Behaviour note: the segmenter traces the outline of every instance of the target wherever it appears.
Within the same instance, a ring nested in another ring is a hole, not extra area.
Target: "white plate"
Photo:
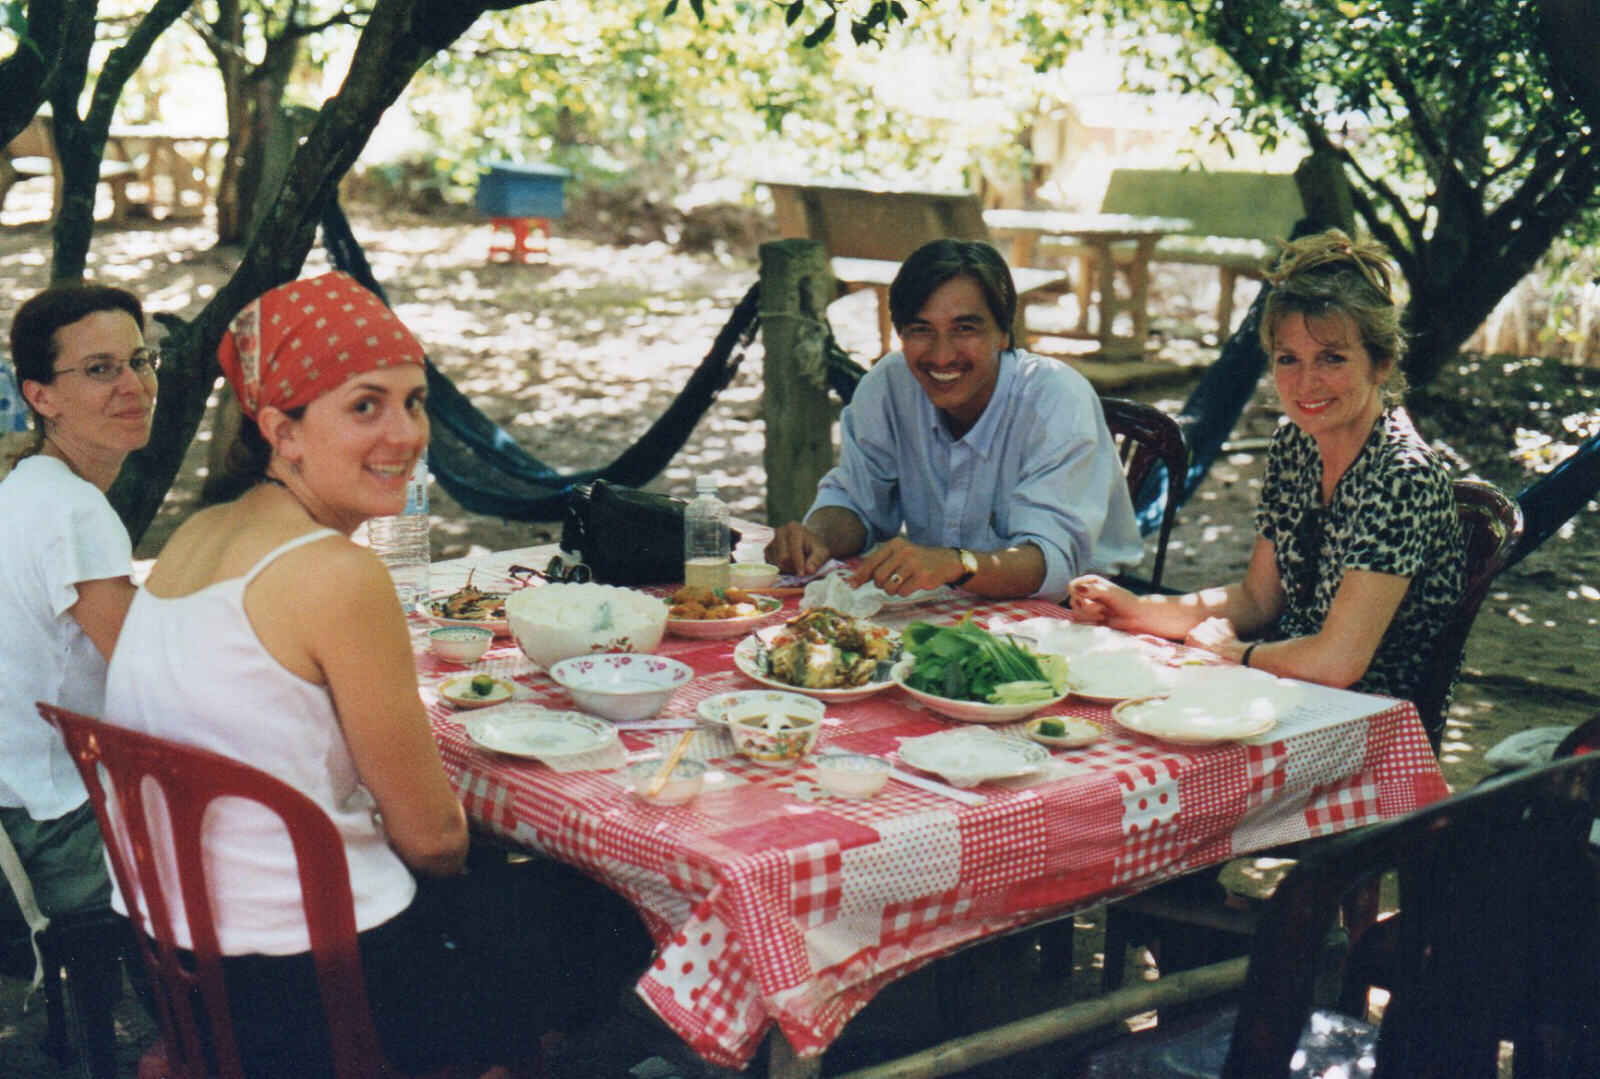
[[[720,619],[685,619],[669,617],[666,622],[667,631],[681,637],[693,639],[722,639],[745,634],[782,610],[782,600],[775,597],[757,595],[754,599],[762,609],[758,614],[743,617]]]
[[[701,701],[697,707],[698,714],[708,722],[715,724],[725,724],[727,712],[738,705],[749,703],[768,703],[785,704],[821,717],[825,711],[823,703],[811,697],[787,690],[762,689],[729,692],[714,695]]]
[[[772,688],[801,694],[826,702],[847,702],[862,699],[894,686],[892,678],[885,676],[858,687],[831,689],[817,689],[791,685],[775,678],[760,669],[756,656],[760,642],[754,634],[739,642],[734,651],[734,662],[739,671],[758,683]]]
[[[1135,733],[1173,743],[1189,745],[1205,745],[1232,742],[1266,732],[1276,725],[1276,719],[1269,716],[1257,717],[1241,716],[1213,717],[1201,714],[1185,714],[1179,708],[1170,706],[1166,699],[1126,700],[1113,708],[1112,717],[1119,725]]]
[[[1080,668],[1091,666],[1094,658],[1090,655],[1077,660],[1069,660],[1068,684],[1071,695],[1090,702],[1113,704],[1127,700],[1163,697],[1170,693],[1175,675],[1173,669],[1162,666],[1152,666],[1149,671],[1132,677],[1120,677],[1113,679],[1096,679],[1091,669],[1080,676],[1073,673],[1074,665]]]
[[[615,728],[606,722],[580,713],[568,711],[550,711],[527,704],[513,703],[464,719],[464,725],[469,738],[483,748],[509,755],[547,760],[584,754],[605,747],[616,737]]]
[[[1091,744],[1099,738],[1102,732],[1100,727],[1092,721],[1081,717],[1057,715],[1032,719],[1025,725],[1026,734],[1033,741],[1050,748],[1080,748]],[[1066,730],[1063,735],[1048,735],[1040,732],[1039,726],[1047,720],[1058,720]]]
[[[922,737],[902,739],[898,753],[902,762],[920,770],[938,775],[959,787],[972,786],[990,779],[1006,778],[1034,773],[1049,760],[1049,754],[1042,746],[1012,738],[985,729],[957,728]]]
[[[490,629],[498,637],[506,637],[510,635],[509,622],[506,618],[478,620],[448,618],[434,613],[432,605],[449,597],[454,591],[434,591],[416,603],[416,609],[427,621],[438,626],[470,626]],[[484,590],[499,593],[498,589]]]
[[[446,679],[437,685],[437,691],[442,698],[455,707],[463,709],[477,709],[507,702],[513,697],[514,689],[511,683],[501,679],[492,679],[494,686],[488,695],[479,695],[473,692],[470,685],[475,675],[460,675]]]
[[[893,680],[904,692],[938,714],[957,721],[984,724],[1003,724],[1017,721],[1065,699],[1065,693],[1035,703],[1019,704],[996,704],[979,701],[952,699],[916,689],[906,684],[905,679],[915,661],[908,659],[897,664],[891,672]]]

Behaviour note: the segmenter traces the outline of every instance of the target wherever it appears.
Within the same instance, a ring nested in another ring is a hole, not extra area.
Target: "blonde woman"
[[[1070,605],[1081,619],[1182,640],[1253,668],[1329,685],[1410,698],[1416,693],[1434,639],[1464,589],[1463,550],[1450,476],[1414,428],[1403,408],[1386,402],[1403,350],[1399,309],[1392,296],[1393,267],[1381,247],[1331,231],[1287,245],[1273,278],[1260,330],[1286,420],[1273,439],[1256,519],[1257,537],[1244,581],[1183,596],[1136,596],[1097,576],[1080,577],[1071,584]]]

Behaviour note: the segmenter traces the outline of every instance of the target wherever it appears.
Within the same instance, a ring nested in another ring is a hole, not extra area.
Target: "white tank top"
[[[270,563],[288,551],[337,533],[324,529],[298,537],[268,553],[244,576],[221,581],[183,597],[161,598],[141,589],[133,601],[108,670],[105,717],[109,723],[220,753],[263,770],[302,792],[326,812],[340,833],[349,867],[358,931],[380,925],[410,904],[416,884],[384,836],[371,795],[360,783],[328,691],[288,671],[265,649],[247,618],[242,602],[247,585]],[[211,873],[218,938],[223,954],[293,954],[309,950],[295,860],[280,818],[255,804],[230,798],[211,805],[202,844]],[[189,927],[172,876],[167,881],[177,939],[190,947]],[[126,914],[125,900],[117,894],[115,907]]]

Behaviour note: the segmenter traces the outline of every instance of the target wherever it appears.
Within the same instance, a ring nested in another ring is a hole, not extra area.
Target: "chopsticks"
[[[890,771],[891,778],[911,786],[952,799],[968,806],[983,806],[986,801],[985,795],[961,789],[905,771],[897,767],[892,767]]]
[[[696,731],[692,729],[683,734],[677,741],[665,759],[661,767],[652,778],[645,792],[646,797],[658,796],[695,737]]]

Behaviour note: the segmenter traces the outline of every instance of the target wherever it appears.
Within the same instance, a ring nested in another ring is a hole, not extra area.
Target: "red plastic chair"
[[[386,1062],[370,1014],[358,948],[351,887],[341,839],[325,813],[303,794],[264,772],[215,753],[117,727],[41,702],[38,712],[60,729],[84,781],[106,840],[114,874],[135,925],[149,924],[154,938],[138,933],[141,952],[152,977],[165,1051],[165,1074],[171,1079],[244,1079],[232,1028],[201,843],[201,826],[208,806],[219,797],[245,798],[263,805],[282,818],[297,861],[312,952],[337,1079],[379,1079],[397,1074]],[[152,784],[164,798],[172,846],[177,862],[180,897],[170,896],[158,868],[166,850],[156,847],[146,809]],[[192,958],[182,952],[174,936],[170,911],[181,896],[193,939]],[[214,1074],[207,1068],[207,1043],[216,1061]],[[158,1068],[148,1057],[140,1079]]]

